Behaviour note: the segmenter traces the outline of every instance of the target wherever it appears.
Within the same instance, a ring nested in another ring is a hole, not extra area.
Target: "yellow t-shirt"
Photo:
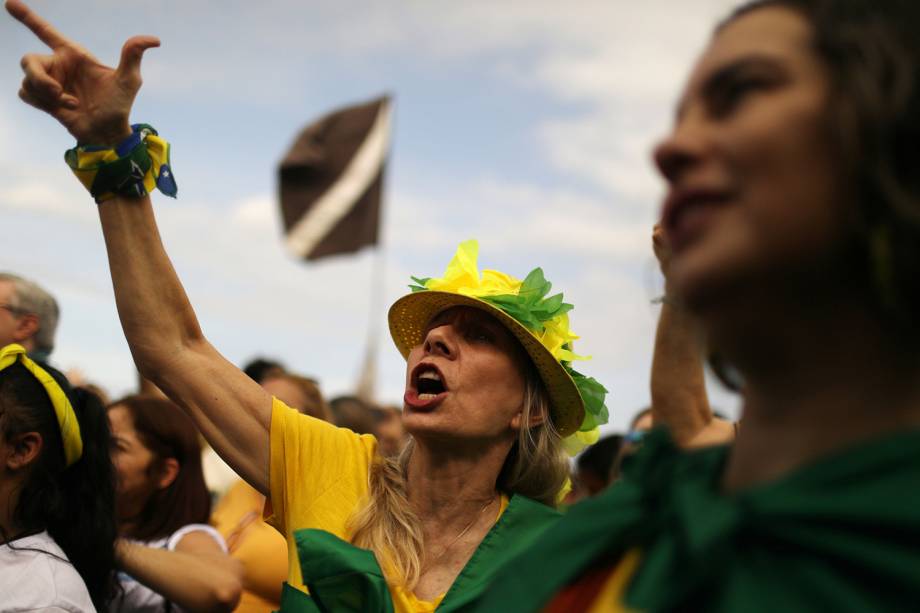
[[[292,586],[305,592],[293,531],[307,528],[322,529],[350,542],[352,536],[347,526],[348,520],[367,494],[370,470],[377,446],[377,440],[372,435],[358,435],[347,429],[304,415],[274,398],[273,403],[270,439],[270,504],[266,507],[267,521],[281,532],[287,541],[289,566],[288,581]],[[391,591],[395,612],[400,613],[425,613],[436,610],[444,595],[432,601],[423,601],[400,587],[393,587]],[[509,501],[502,496],[502,512]]]
[[[287,546],[284,537],[263,521],[262,515],[265,499],[262,495],[244,481],[238,479],[228,490],[212,514],[211,522],[224,538],[227,543],[231,556],[243,564],[243,593],[234,613],[269,613],[280,608],[281,587],[288,574]]]

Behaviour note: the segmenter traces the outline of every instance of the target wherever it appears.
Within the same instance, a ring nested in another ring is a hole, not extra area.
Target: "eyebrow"
[[[730,62],[720,67],[707,76],[700,88],[704,97],[708,96],[723,84],[732,80],[740,73],[753,69],[761,69],[765,67],[774,71],[780,71],[782,67],[780,60],[774,56],[760,53],[746,56]],[[679,122],[686,113],[688,102],[687,97],[683,97],[680,101],[675,112],[675,121]]]

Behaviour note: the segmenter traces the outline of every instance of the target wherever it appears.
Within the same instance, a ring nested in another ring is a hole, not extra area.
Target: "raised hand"
[[[80,45],[68,39],[19,0],[7,0],[5,5],[8,12],[29,29],[52,50],[50,55],[28,54],[23,57],[21,63],[25,75],[19,95],[22,100],[54,117],[82,144],[114,145],[131,134],[129,118],[132,105],[142,82],[140,68],[142,55],[146,49],[159,46],[159,40],[151,36],[135,36],[125,42],[118,67],[114,69],[104,65]]]
[[[660,267],[662,273],[666,279],[668,278],[671,256],[671,249],[666,237],[664,230],[660,224],[656,224],[653,229],[652,242],[653,240],[653,250]]]

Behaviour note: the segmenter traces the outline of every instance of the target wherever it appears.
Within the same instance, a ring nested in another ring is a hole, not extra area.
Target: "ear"
[[[8,442],[5,456],[3,457],[3,461],[7,469],[11,471],[18,471],[24,469],[37,460],[41,453],[43,446],[43,440],[41,435],[37,432],[27,432],[12,436]]]
[[[157,489],[166,489],[174,482],[178,475],[180,469],[180,465],[177,459],[169,457],[162,460],[160,464],[159,471],[156,482]]]
[[[40,328],[38,315],[30,313],[26,313],[17,318],[16,326],[12,333],[12,337],[15,342],[21,344],[34,336]]]
[[[520,430],[522,427],[524,419],[523,418],[524,409],[522,408],[519,412],[514,415],[510,424],[511,428],[515,430]],[[530,427],[532,427],[543,424],[547,416],[542,412],[530,415]]]

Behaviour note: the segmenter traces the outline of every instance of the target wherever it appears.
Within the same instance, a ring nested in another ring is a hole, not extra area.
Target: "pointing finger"
[[[69,40],[61,34],[49,23],[34,12],[20,0],[7,0],[5,5],[8,12],[16,19],[28,28],[42,41],[52,49],[56,49],[66,45],[71,44]]]
[[[48,73],[47,67],[54,58],[51,56],[42,56],[35,54],[26,54],[21,61],[21,66],[25,74],[24,83],[29,84],[29,89],[33,90],[43,97],[52,98],[57,98],[62,92],[62,85]]]
[[[123,47],[120,60],[117,71],[120,77],[139,83],[141,78],[140,67],[142,58],[144,53],[147,49],[160,46],[160,42],[158,38],[151,36],[134,36],[126,41]]]

